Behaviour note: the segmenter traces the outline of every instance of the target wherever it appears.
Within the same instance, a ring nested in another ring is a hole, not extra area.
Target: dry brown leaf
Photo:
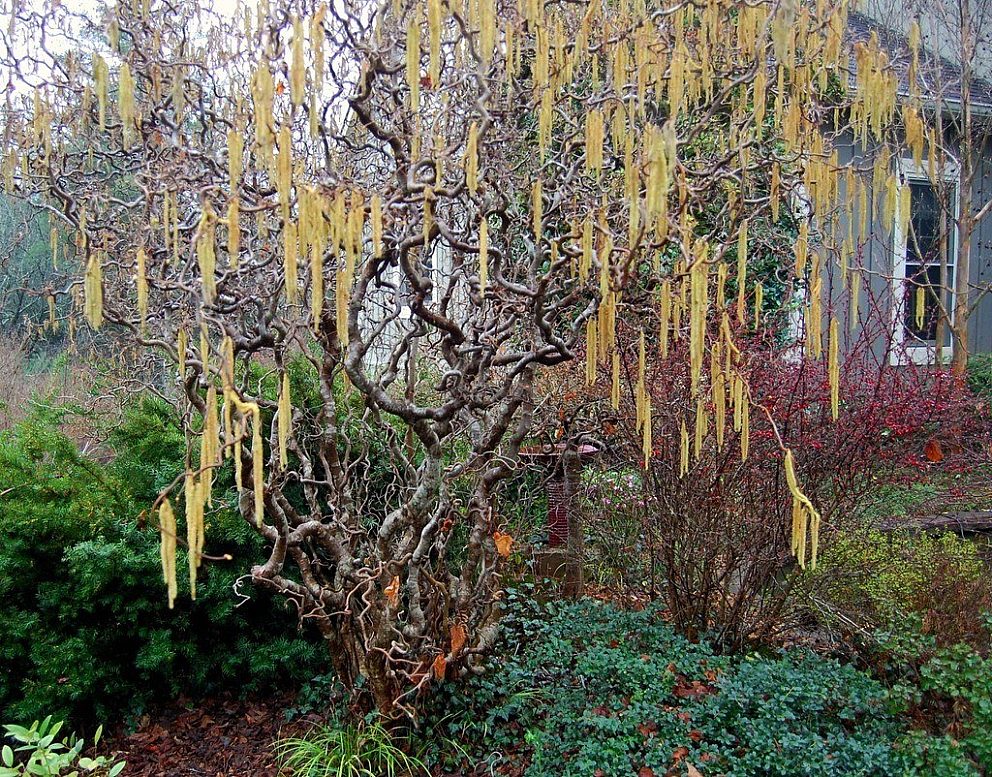
[[[924,452],[927,460],[933,463],[938,463],[942,461],[944,457],[941,446],[938,440],[932,437],[925,445]]]
[[[493,536],[497,551],[502,557],[507,558],[509,557],[511,548],[513,543],[513,536],[496,531]]]
[[[466,642],[466,631],[464,625],[457,623],[452,625],[450,634],[451,638],[451,652],[452,656],[456,656],[464,646]]]
[[[444,654],[439,654],[435,659],[432,665],[432,670],[436,679],[440,680],[444,680],[446,671],[446,659]]]
[[[393,577],[392,581],[385,587],[384,592],[387,598],[392,605],[397,605],[399,600],[399,592],[400,580],[398,575]]]

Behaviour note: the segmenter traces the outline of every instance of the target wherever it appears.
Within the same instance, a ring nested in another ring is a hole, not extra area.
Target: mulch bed
[[[122,731],[107,742],[110,748],[128,761],[122,775],[136,777],[277,777],[278,772],[271,746],[280,737],[301,735],[318,719],[305,717],[291,722],[286,721],[284,711],[291,703],[292,695],[270,698],[239,699],[231,697],[198,700],[194,703],[179,701],[143,716],[133,734]]]

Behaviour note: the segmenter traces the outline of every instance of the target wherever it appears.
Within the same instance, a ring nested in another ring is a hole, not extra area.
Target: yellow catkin
[[[496,9],[496,3],[483,1],[478,3],[480,30],[479,40],[480,52],[484,63],[487,67],[492,60],[496,39],[497,28]]]
[[[167,587],[168,605],[171,610],[174,606],[174,602],[177,595],[177,587],[175,563],[176,547],[176,520],[169,498],[164,498],[159,509],[160,545],[161,562],[163,573],[163,578]]]
[[[279,130],[278,143],[277,176],[277,190],[281,216],[284,222],[289,221],[290,215],[293,164],[292,153],[292,142],[290,128],[285,125]]]
[[[227,245],[229,261],[231,268],[237,269],[239,265],[240,243],[240,209],[238,197],[234,196],[229,199],[227,215],[228,241]]]
[[[584,284],[587,280],[592,267],[593,247],[593,226],[591,218],[587,215],[583,223],[581,243],[581,255],[579,265],[579,281]]]
[[[202,296],[204,304],[209,305],[214,301],[216,294],[215,222],[215,218],[209,204],[205,204],[196,233],[196,255],[201,277]]]
[[[795,471],[793,455],[791,450],[786,450],[784,465],[787,484],[793,498],[793,528],[792,549],[801,567],[805,568],[807,557],[807,534],[809,535],[811,550],[811,567],[815,569],[816,563],[820,516],[811,502],[799,487]]]
[[[754,304],[755,308],[754,324],[756,329],[760,329],[763,304],[763,285],[759,282],[754,285],[755,300]]]
[[[831,317],[829,328],[828,363],[828,370],[830,387],[832,419],[836,421],[839,414],[839,326],[836,318]]]
[[[478,128],[477,123],[473,121],[470,125],[466,145],[464,164],[466,180],[466,186],[469,192],[474,196],[478,191]]]
[[[89,258],[84,279],[84,311],[86,319],[93,329],[99,329],[103,321],[102,263],[99,256],[95,251]]]
[[[98,105],[98,116],[99,128],[102,132],[106,126],[107,93],[108,89],[108,66],[104,59],[98,54],[94,54],[92,63],[94,78],[94,83]]]
[[[233,193],[239,186],[242,172],[242,161],[244,146],[244,141],[242,132],[235,128],[228,131],[227,135],[228,149],[228,172],[231,192]]]
[[[680,478],[688,473],[690,460],[690,448],[689,435],[685,421],[681,421],[680,438]]]
[[[295,13],[292,19],[293,40],[292,41],[290,71],[290,93],[292,105],[296,108],[302,106],[305,96],[305,71],[303,44],[303,33],[301,21]]]
[[[696,404],[695,431],[693,452],[695,459],[699,459],[701,454],[704,440],[708,430],[708,418],[705,405],[702,397],[698,397]]]
[[[480,219],[479,236],[479,277],[480,295],[485,295],[486,290],[488,283],[488,221],[484,214]]]
[[[740,225],[738,234],[737,251],[737,305],[736,310],[739,323],[744,325],[746,317],[746,278],[747,256],[748,222],[745,218]]]
[[[370,208],[370,212],[372,235],[372,243],[373,255],[377,258],[382,256],[383,252],[383,225],[382,200],[380,194],[374,194],[371,199]]]
[[[196,591],[197,571],[201,563],[204,541],[204,491],[202,479],[198,479],[191,473],[187,473],[185,479],[185,513],[187,528],[188,561],[191,599],[196,600]]]
[[[410,110],[415,113],[419,111],[420,95],[420,24],[416,14],[411,14],[407,27],[405,70],[407,85],[410,91]]]
[[[264,465],[263,458],[264,452],[261,431],[261,414],[257,405],[253,405],[251,409],[253,417],[252,422],[252,473],[254,497],[254,506],[256,525],[261,528],[264,518]]]
[[[121,66],[119,73],[118,100],[122,126],[123,148],[129,149],[135,137],[135,122],[136,118],[135,105],[135,82],[128,63],[124,62]]]
[[[427,13],[429,36],[429,66],[428,73],[432,84],[437,87],[440,74],[440,57],[442,22],[443,22],[441,0],[427,0]]]
[[[918,282],[915,291],[915,325],[918,330],[922,330],[925,322],[925,287],[922,282]]]
[[[288,456],[287,449],[289,436],[291,432],[292,410],[289,377],[287,373],[283,371],[278,406],[278,441],[280,466],[285,470],[288,463]]]
[[[136,275],[135,275],[137,295],[137,301],[141,332],[144,333],[146,329],[147,314],[148,308],[148,284],[146,272],[147,254],[143,247],[138,249],[136,256]]]
[[[204,417],[201,439],[201,456],[200,465],[203,470],[199,480],[204,484],[203,496],[206,502],[212,506],[213,468],[219,464],[220,436],[216,388],[212,383],[208,388],[205,400],[206,411]]]

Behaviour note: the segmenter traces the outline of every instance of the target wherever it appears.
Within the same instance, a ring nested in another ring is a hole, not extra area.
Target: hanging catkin
[[[227,214],[228,242],[227,246],[228,252],[229,262],[232,269],[237,269],[239,265],[240,243],[240,210],[238,196],[232,196],[229,201]]]
[[[128,63],[124,62],[121,66],[119,73],[119,83],[118,90],[119,110],[121,118],[123,147],[128,150],[134,139],[136,114],[135,109],[135,83]]]
[[[440,57],[442,22],[442,13],[441,0],[427,0],[427,13],[429,36],[429,68],[428,72],[431,83],[436,89],[438,85],[440,72]]]
[[[284,471],[288,464],[288,456],[287,452],[288,440],[291,430],[291,420],[292,408],[290,392],[289,374],[283,371],[278,404],[278,442],[280,466]]]
[[[416,13],[411,13],[407,26],[405,70],[407,85],[410,91],[410,110],[415,113],[419,111],[420,93],[420,24]]]
[[[228,151],[228,169],[230,188],[232,194],[239,188],[242,171],[242,159],[244,147],[243,133],[236,128],[228,131],[227,135]]]
[[[748,222],[745,218],[740,225],[738,234],[737,251],[737,305],[736,309],[738,321],[743,326],[746,318],[746,282]]]
[[[688,473],[690,456],[690,447],[688,430],[684,418],[681,423],[680,436],[680,478]]]
[[[370,212],[372,235],[372,248],[374,258],[382,257],[383,251],[383,225],[382,200],[380,195],[377,193],[371,197]]]
[[[466,145],[464,164],[466,180],[466,186],[470,194],[475,195],[478,190],[478,129],[477,124],[474,120],[470,125]]]
[[[261,431],[261,414],[258,406],[253,404],[250,409],[252,413],[252,471],[254,499],[255,522],[257,526],[261,528],[264,518],[264,467],[263,458],[264,452]]]
[[[203,470],[199,479],[203,489],[203,497],[206,503],[212,506],[212,496],[213,468],[219,464],[220,436],[216,388],[212,383],[208,388],[205,400],[206,411],[204,417],[201,439],[201,456],[200,465]]]
[[[479,277],[480,295],[484,297],[488,282],[488,221],[484,213],[480,218],[479,237]]]
[[[136,275],[135,275],[137,295],[137,301],[140,324],[140,330],[143,334],[146,330],[146,325],[148,306],[148,283],[146,273],[146,268],[147,254],[143,247],[138,249],[136,256]]]
[[[483,62],[487,67],[492,60],[496,39],[497,26],[496,13],[496,3],[482,0],[478,5],[480,29],[479,42]]]
[[[202,480],[198,479],[191,473],[187,472],[185,478],[185,513],[187,528],[188,565],[189,569],[191,599],[196,600],[196,590],[197,570],[201,563],[204,533],[204,497]]]
[[[103,321],[102,265],[98,253],[94,252],[90,256],[84,278],[84,314],[92,329],[99,329]]]
[[[107,93],[108,87],[108,67],[104,59],[98,54],[94,53],[92,62],[95,88],[98,105],[98,119],[100,131],[104,131],[106,124]]]
[[[792,450],[786,450],[784,465],[787,484],[793,498],[793,526],[792,549],[801,567],[805,569],[807,554],[807,534],[809,535],[811,550],[811,569],[816,566],[820,516],[809,499],[799,488],[794,466]]]
[[[293,14],[292,23],[292,32],[293,38],[292,42],[290,72],[290,90],[291,102],[294,108],[299,108],[303,103],[305,96],[305,71],[303,44],[303,33],[301,21],[298,15]]]
[[[167,587],[168,604],[170,609],[174,608],[174,603],[177,593],[177,587],[175,561],[176,549],[176,521],[169,498],[164,498],[159,509],[160,545],[161,562],[164,581]]]

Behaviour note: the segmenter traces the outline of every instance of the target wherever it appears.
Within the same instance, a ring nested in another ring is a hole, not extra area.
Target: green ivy
[[[704,774],[764,777],[979,774],[962,750],[948,738],[907,731],[903,698],[857,668],[801,651],[763,655],[718,656],[705,642],[693,643],[674,633],[655,606],[635,613],[588,600],[570,604],[538,605],[528,591],[511,594],[506,619],[506,640],[487,673],[437,695],[424,723],[424,737],[437,760],[453,773],[480,767],[533,777],[636,774],[645,767],[655,774],[688,774],[690,765]],[[453,742],[463,742],[464,752],[449,746]]]

